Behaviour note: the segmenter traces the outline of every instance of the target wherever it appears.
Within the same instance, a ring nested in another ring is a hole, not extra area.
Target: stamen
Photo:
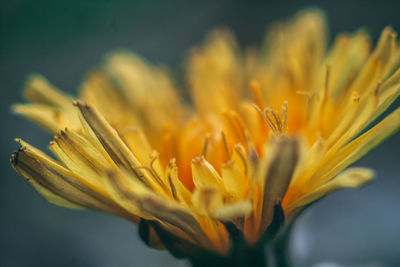
[[[248,167],[245,154],[244,155],[243,147],[238,144],[234,145],[234,147],[235,150],[238,154],[243,164],[245,169],[244,170],[246,176],[248,173]]]
[[[305,91],[296,91],[296,94],[301,95],[306,97],[307,101],[306,106],[307,104],[307,119],[309,119],[311,114],[311,110],[312,104],[313,94],[311,92]]]
[[[233,113],[233,118],[240,131],[242,137],[244,141],[245,144],[246,142],[246,128],[242,120],[237,113]]]
[[[349,73],[346,80],[345,84],[342,90],[346,91],[347,90],[350,88],[353,82],[355,77],[358,72],[358,68],[354,66],[349,70]]]
[[[391,37],[391,51],[393,54],[395,50],[396,52],[396,42],[397,34],[396,32],[392,32]]]
[[[136,169],[144,169],[148,171],[150,171],[149,172],[160,186],[167,192],[168,192],[167,188],[165,184],[157,173],[154,167],[154,163],[158,158],[159,160],[159,156],[157,151],[153,150],[153,151],[150,156],[152,158],[149,165],[150,165],[150,167],[146,166],[137,166],[133,168]]]
[[[150,166],[151,172],[153,176],[160,185],[165,189],[166,189],[166,186],[156,171],[154,167],[154,163],[158,158],[159,160],[159,155],[157,151],[153,150],[151,155],[150,155],[152,158],[150,162]]]
[[[161,147],[162,162],[164,165],[164,167],[173,156],[173,148],[172,137],[170,127],[169,125],[164,125],[162,131],[162,149]]]
[[[288,102],[289,101],[285,100],[282,107],[282,119],[283,131],[285,134],[288,130],[288,117],[287,110]]]
[[[205,138],[204,144],[203,147],[202,155],[206,158],[207,151],[209,143],[210,138],[210,134],[207,134]]]
[[[265,108],[263,111],[256,105],[254,105],[255,109],[257,110],[273,132],[273,133],[278,134],[283,133],[287,131],[287,101],[285,101],[283,106],[282,109],[282,118],[280,118],[276,111],[269,107]]]
[[[178,201],[178,199],[176,189],[172,181],[171,175],[169,173],[168,175],[168,180],[172,195],[174,199]]]
[[[248,146],[247,150],[248,152],[248,157],[254,165],[255,164],[257,163],[259,159],[256,149],[255,145],[251,139],[250,135],[247,132],[246,138]]]
[[[252,90],[252,95],[254,99],[256,104],[257,104],[262,110],[265,106],[259,84],[257,81],[251,81],[250,86]]]
[[[264,110],[265,118],[266,116],[267,120],[270,120],[271,124],[273,124],[274,125],[277,132],[282,133],[282,124],[280,119],[276,112],[271,108],[265,108]],[[272,120],[269,115],[269,114],[273,114],[272,115],[275,121],[275,124]]]
[[[226,155],[228,159],[229,161],[231,157],[229,149],[228,144],[225,133],[221,130],[221,133],[224,147]]]
[[[155,174],[156,172],[153,165],[156,159],[157,160],[159,157],[159,155],[157,151],[155,150],[154,149],[151,153],[150,158],[151,156],[150,167],[153,171]]]
[[[329,86],[330,70],[330,65],[328,64],[327,63],[326,68],[325,80],[324,87],[324,93],[323,98],[322,105],[323,107],[326,102],[328,98],[329,90]]]
[[[236,112],[232,111],[228,111],[230,112],[224,112],[224,114],[228,119],[228,120],[235,131],[237,135],[241,142],[246,143],[246,135],[244,123],[241,120],[239,116]]]
[[[375,108],[377,108],[379,103],[379,98],[381,83],[381,81],[378,81],[377,85],[374,91],[375,104]]]
[[[276,133],[276,132],[277,131],[275,126],[267,117],[266,119],[265,112],[260,109],[257,105],[254,105],[255,108],[259,113],[264,120],[268,125],[273,132]]]
[[[317,117],[319,122],[324,118],[325,108],[326,104],[328,100],[329,92],[329,85],[330,69],[330,65],[328,64],[326,64],[326,70],[324,86],[323,91],[322,99],[319,106],[319,113],[315,113]],[[319,123],[319,127],[321,131],[323,126],[324,125],[320,124]]]
[[[149,167],[143,166],[135,166],[137,167],[132,167],[133,170],[135,175],[141,183],[147,187],[147,188],[151,188],[151,187],[148,183],[144,178],[145,176],[139,172],[135,171],[141,169],[147,169],[151,174],[151,169]]]
[[[55,110],[54,112],[54,116],[58,123],[62,123],[63,116],[61,111],[59,110]]]
[[[308,97],[306,98],[310,101],[313,96],[314,95],[310,92],[306,91],[296,91],[296,94],[302,95]]]
[[[352,92],[351,96],[351,100],[355,103],[358,103],[360,99],[360,95],[359,94],[357,91],[353,91],[355,92]]]

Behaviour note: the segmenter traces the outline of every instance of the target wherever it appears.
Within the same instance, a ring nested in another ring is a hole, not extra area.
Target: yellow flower
[[[372,51],[368,34],[363,30],[338,36],[328,51],[324,16],[319,11],[311,10],[299,14],[289,21],[275,25],[270,30],[261,48],[250,48],[241,53],[232,35],[227,30],[217,30],[209,35],[205,44],[192,50],[185,64],[187,82],[193,106],[182,100],[166,68],[149,64],[137,56],[123,51],[110,53],[101,66],[90,71],[80,88],[79,97],[75,99],[60,92],[41,76],[33,74],[26,82],[25,97],[31,103],[14,105],[13,111],[27,117],[56,136],[49,146],[57,161],[19,139],[21,148],[13,154],[11,162],[14,169],[51,203],[71,208],[101,210],[140,224],[142,237],[149,245],[159,248],[165,246],[184,255],[193,246],[226,256],[232,246],[232,227],[242,235],[249,247],[261,240],[273,238],[284,218],[286,226],[309,204],[340,188],[356,188],[373,179],[373,171],[365,168],[346,168],[398,129],[400,125],[400,108],[371,127],[376,120],[400,94],[400,47],[392,28],[385,28],[376,46]]]

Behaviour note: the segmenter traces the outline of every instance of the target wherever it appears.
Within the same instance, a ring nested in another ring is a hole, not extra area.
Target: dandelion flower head
[[[75,98],[61,92],[40,75],[30,75],[25,85],[24,95],[29,103],[14,105],[13,110],[35,122],[55,136],[49,147],[56,157],[51,157],[18,138],[21,147],[11,158],[13,168],[49,202],[69,208],[100,210],[140,224],[142,239],[151,247],[168,249],[184,255],[192,246],[226,256],[232,246],[232,227],[241,234],[249,247],[266,238],[273,238],[280,226],[287,225],[306,207],[327,194],[342,188],[358,188],[373,178],[373,171],[366,168],[346,168],[398,129],[400,125],[400,109],[396,110],[371,127],[373,123],[400,94],[400,49],[396,33],[389,27],[384,29],[374,49],[367,31],[361,30],[348,34],[340,34],[328,49],[325,20],[320,11],[303,11],[291,19],[271,26],[261,47],[240,50],[232,34],[228,30],[218,29],[207,36],[205,43],[191,50],[184,64],[186,84],[191,100],[186,102],[177,89],[170,73],[164,66],[154,65],[129,52],[118,51],[108,54],[101,65],[89,71],[80,87],[79,96]]]

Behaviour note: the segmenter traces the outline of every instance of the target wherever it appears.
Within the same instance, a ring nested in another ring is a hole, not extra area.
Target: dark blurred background
[[[392,25],[396,31],[400,31],[400,1],[279,1],[275,2],[253,1],[138,1],[104,0],[90,1],[14,0],[7,1],[1,0],[0,21],[0,64],[1,98],[0,113],[2,125],[0,163],[2,176],[0,182],[0,267],[41,266],[111,267],[138,266],[186,266],[186,262],[173,259],[169,254],[149,249],[139,241],[136,227],[120,219],[103,213],[73,211],[49,204],[13,172],[9,164],[10,153],[18,147],[13,138],[20,137],[44,150],[52,137],[25,120],[10,113],[10,105],[21,101],[21,87],[28,73],[37,72],[42,74],[58,87],[73,94],[87,70],[100,62],[104,54],[113,49],[122,47],[133,50],[153,62],[163,62],[179,71],[182,58],[189,47],[202,41],[205,33],[217,26],[227,26],[233,30],[242,46],[261,42],[266,26],[275,21],[289,17],[302,8],[316,6],[325,10],[329,20],[331,37],[342,31],[353,31],[362,26],[367,28],[375,41],[385,25]],[[362,266],[369,264],[381,264],[375,266],[400,266],[400,208],[400,172],[399,161],[400,133],[386,141],[379,147],[356,164],[374,168],[379,175],[377,180],[360,190],[338,192],[322,200],[306,212],[297,223],[293,237],[292,250],[298,266],[309,266],[321,262],[334,262],[345,265]]]

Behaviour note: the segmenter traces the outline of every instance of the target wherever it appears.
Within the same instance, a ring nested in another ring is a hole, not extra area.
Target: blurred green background
[[[201,42],[206,32],[218,26],[227,26],[233,30],[242,46],[261,43],[266,26],[275,21],[289,17],[302,8],[316,6],[325,10],[329,20],[331,37],[340,32],[353,31],[362,26],[367,28],[375,41],[385,25],[392,25],[396,31],[400,31],[400,1],[275,1],[124,1],[120,0],[74,1],[26,0],[6,1],[2,0],[0,12],[0,63],[1,97],[0,113],[2,125],[0,163],[2,176],[0,182],[0,266],[14,267],[27,266],[91,266],[95,267],[152,266],[186,266],[186,262],[176,260],[166,253],[148,249],[140,242],[136,232],[136,227],[120,219],[103,213],[73,211],[50,205],[13,172],[9,164],[9,156],[18,146],[12,139],[20,137],[44,150],[52,137],[25,120],[10,113],[10,105],[21,101],[21,87],[28,73],[37,72],[42,74],[58,87],[73,94],[87,70],[100,62],[104,54],[115,48],[127,48],[140,54],[151,61],[164,63],[174,68],[179,74],[184,54],[191,46]],[[375,168],[379,176],[377,180],[361,190],[338,192],[321,201],[303,215],[296,226],[292,246],[293,254],[299,266],[310,266],[319,262],[334,262],[346,265],[382,264],[379,266],[400,266],[399,244],[400,236],[400,166],[400,134],[396,134],[356,164]]]

